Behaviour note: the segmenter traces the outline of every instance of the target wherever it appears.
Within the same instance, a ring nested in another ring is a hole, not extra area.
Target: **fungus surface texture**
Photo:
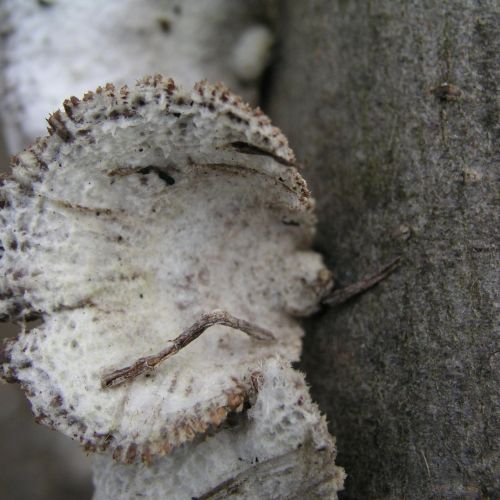
[[[126,500],[143,496],[160,499],[183,500],[187,498],[209,499],[237,498],[241,499],[272,498],[336,499],[345,477],[343,469],[334,465],[336,451],[334,438],[328,433],[326,421],[310,397],[302,374],[290,368],[289,363],[278,357],[271,357],[258,366],[254,375],[255,393],[249,411],[239,415],[237,420],[214,435],[173,451],[169,456],[155,458],[150,465],[139,464],[134,467],[114,461],[104,454],[95,455],[94,468],[95,500],[119,499]]]
[[[4,347],[3,379],[21,382],[38,420],[80,441],[89,450],[108,450],[116,460],[131,463],[161,455],[221,425],[231,413],[240,412],[255,393],[252,375],[261,363],[277,354],[290,362],[299,359],[303,330],[295,317],[311,314],[331,287],[331,276],[318,254],[309,250],[315,227],[314,205],[285,138],[259,110],[253,110],[221,85],[197,84],[192,91],[183,91],[170,79],[157,76],[145,78],[134,88],[108,86],[64,102],[65,112],[55,112],[49,119],[49,134],[13,159],[13,169],[1,188],[1,244],[0,313],[4,319],[22,321],[41,317],[43,324],[23,333]],[[273,334],[263,339],[217,323],[162,364],[115,387],[102,387],[105,375],[160,351],[200,317],[218,309]]]

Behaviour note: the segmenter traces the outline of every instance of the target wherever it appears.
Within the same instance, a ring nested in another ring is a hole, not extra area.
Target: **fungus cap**
[[[336,451],[335,439],[328,433],[326,420],[310,397],[303,374],[291,368],[288,362],[278,357],[271,357],[258,366],[254,375],[256,393],[250,409],[233,423],[236,427],[223,429],[204,440],[176,450],[167,456],[155,459],[149,467],[133,467],[116,462],[101,453],[93,458],[95,500],[118,498],[122,500],[136,499],[143,496],[173,500],[197,499],[267,499],[312,498],[337,499],[337,492],[342,489],[345,476],[344,469],[335,465]]]
[[[65,112],[58,111],[49,118],[49,135],[13,159],[13,169],[0,190],[2,202],[0,312],[4,319],[24,321],[39,316],[44,322],[5,345],[4,379],[21,382],[38,420],[82,442],[90,450],[111,449],[116,459],[131,462],[162,454],[223,422],[229,412],[240,411],[252,392],[251,373],[256,365],[276,353],[292,361],[300,357],[302,330],[294,316],[311,314],[332,283],[319,255],[309,250],[315,227],[314,205],[285,138],[259,110],[253,110],[221,85],[197,84],[191,92],[178,88],[171,79],[158,76],[145,78],[132,89],[108,86],[64,102]],[[155,369],[115,387],[103,388],[102,379],[111,371],[158,352],[205,313],[219,309],[273,333],[272,338],[260,339],[218,324]]]

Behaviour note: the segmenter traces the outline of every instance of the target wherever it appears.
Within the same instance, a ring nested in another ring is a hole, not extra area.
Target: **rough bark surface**
[[[303,361],[315,398],[328,415],[332,433],[338,437],[339,461],[349,475],[345,498],[493,498],[500,494],[498,467],[498,378],[500,359],[496,310],[498,216],[497,201],[499,118],[498,94],[500,6],[496,1],[311,0],[306,2],[282,1],[279,31],[282,41],[268,99],[272,116],[289,137],[292,146],[308,168],[304,172],[318,201],[320,218],[318,245],[344,285],[402,254],[403,266],[380,286],[336,310],[331,310],[309,322]]]

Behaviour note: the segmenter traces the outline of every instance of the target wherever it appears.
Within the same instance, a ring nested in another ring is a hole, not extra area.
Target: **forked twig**
[[[102,387],[107,388],[120,385],[128,380],[131,380],[144,373],[152,370],[161,362],[174,355],[193,341],[197,339],[205,330],[215,325],[227,326],[237,330],[243,331],[246,334],[259,340],[274,340],[275,338],[271,332],[249,322],[235,317],[227,312],[220,310],[216,310],[205,314],[198,320],[185,330],[175,339],[170,341],[170,345],[156,354],[140,358],[131,365],[118,369],[106,374],[102,378]]]
[[[374,275],[365,277],[355,283],[334,291],[325,297],[322,301],[323,304],[331,306],[336,306],[341,304],[371,288],[383,280],[393,272],[399,265],[401,259],[398,257],[392,261],[392,262],[381,269]]]

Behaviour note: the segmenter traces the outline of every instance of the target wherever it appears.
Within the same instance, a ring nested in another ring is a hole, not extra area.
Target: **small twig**
[[[393,272],[399,265],[401,259],[398,257],[392,261],[392,262],[381,269],[374,275],[365,277],[357,282],[340,289],[335,290],[324,298],[322,302],[323,304],[331,306],[336,306],[341,304],[362,293],[371,288],[383,280]]]
[[[429,466],[425,455],[423,451],[424,450],[420,450],[421,453],[427,470],[428,476],[430,479],[431,477],[431,475]]]
[[[131,365],[113,371],[107,374],[102,377],[102,387],[107,388],[119,385],[127,381],[135,378],[145,372],[153,370],[159,363],[174,355],[193,341],[197,339],[205,330],[215,325],[227,326],[237,330],[243,331],[246,334],[259,340],[274,340],[275,338],[271,332],[249,322],[235,317],[224,311],[219,310],[215,310],[201,316],[201,318],[184,331],[176,338],[170,341],[170,345],[156,354],[140,358]]]

